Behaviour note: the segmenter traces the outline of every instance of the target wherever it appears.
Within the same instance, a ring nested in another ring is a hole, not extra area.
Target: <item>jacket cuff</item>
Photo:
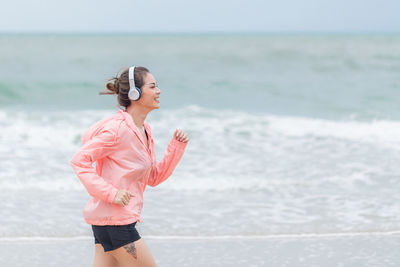
[[[185,143],[177,140],[173,137],[170,143],[173,147],[177,149],[184,150],[188,142]]]
[[[113,187],[111,190],[111,191],[108,197],[108,201],[109,203],[113,203],[113,202],[118,191],[119,190]]]

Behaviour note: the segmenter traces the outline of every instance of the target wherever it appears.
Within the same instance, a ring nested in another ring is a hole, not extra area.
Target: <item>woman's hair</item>
[[[120,106],[125,107],[125,109],[129,107],[131,103],[131,101],[128,96],[129,88],[130,90],[129,83],[129,68],[127,68],[122,71],[120,75],[109,79],[106,85],[108,91],[104,91],[99,93],[100,95],[109,94],[107,95],[118,94],[118,102]],[[147,68],[139,66],[135,67],[134,76],[135,86],[141,88],[144,84],[144,79],[146,75],[151,72]]]

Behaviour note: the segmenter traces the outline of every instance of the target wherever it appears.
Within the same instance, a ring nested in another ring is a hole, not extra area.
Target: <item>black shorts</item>
[[[122,246],[138,240],[141,238],[138,232],[135,227],[136,222],[126,225],[106,225],[102,226],[98,225],[92,225],[93,235],[94,233],[95,244],[100,243],[103,247],[105,252],[113,250],[118,248]]]

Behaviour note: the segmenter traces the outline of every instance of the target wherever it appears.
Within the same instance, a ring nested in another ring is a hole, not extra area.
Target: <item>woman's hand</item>
[[[118,204],[122,206],[123,208],[126,205],[128,205],[131,197],[133,196],[129,191],[123,190],[118,190],[113,202],[114,204]]]
[[[185,134],[182,130],[179,129],[176,129],[176,130],[174,134],[174,138],[179,141],[182,142],[186,143],[189,141],[189,137],[188,139],[186,132]]]

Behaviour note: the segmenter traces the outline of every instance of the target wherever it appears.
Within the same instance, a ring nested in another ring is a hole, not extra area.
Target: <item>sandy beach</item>
[[[395,248],[400,245],[400,234],[375,234],[369,235],[357,234],[355,235],[334,236],[327,235],[303,236],[288,236],[284,237],[264,236],[249,238],[243,237],[197,238],[159,237],[143,236],[154,256],[158,265],[162,267],[175,266],[288,266],[293,267],[308,266],[355,266],[359,267],[366,266],[400,266],[400,255]],[[11,240],[3,238],[0,242],[0,266],[83,266],[91,266],[94,255],[94,248],[91,237],[76,237],[78,238],[52,239]]]

